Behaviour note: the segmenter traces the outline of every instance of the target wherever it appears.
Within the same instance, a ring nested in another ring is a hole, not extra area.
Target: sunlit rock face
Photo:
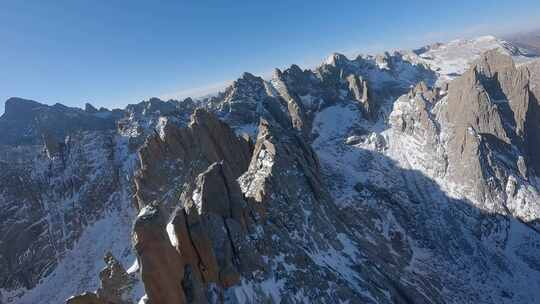
[[[450,84],[448,95],[447,119],[452,133],[448,143],[448,173],[455,183],[469,181],[473,196],[480,205],[484,205],[489,210],[504,214],[508,211],[514,216],[528,222],[537,217],[540,211],[534,202],[526,202],[537,196],[536,191],[526,190],[535,177],[537,169],[536,156],[537,145],[535,139],[539,123],[535,118],[538,104],[531,89],[530,73],[527,68],[517,68],[510,57],[494,49],[482,55],[473,68]],[[517,189],[506,191],[510,188],[522,188],[523,194],[529,198],[515,200]]]
[[[237,136],[231,128],[212,114],[202,109],[196,109],[191,118],[191,121],[187,127],[180,127],[168,122],[161,126],[160,132],[149,137],[139,151],[140,169],[135,177],[136,191],[136,197],[140,208],[156,200],[160,201],[172,211],[175,207],[179,196],[184,195],[190,195],[193,190],[191,182],[213,162],[226,161],[229,165],[235,179],[244,172],[248,166],[250,155],[250,143],[246,138]]]
[[[117,110],[98,109],[88,104],[84,110],[17,99],[10,100],[0,121],[0,131],[10,135],[0,140],[0,215],[7,220],[0,223],[0,303],[327,303],[534,303],[540,296],[540,256],[538,174],[540,66],[529,54],[491,36],[436,44],[416,50],[350,58],[336,53],[311,71],[295,65],[275,72],[268,80],[246,73],[223,92],[207,98],[163,101],[155,98]]]

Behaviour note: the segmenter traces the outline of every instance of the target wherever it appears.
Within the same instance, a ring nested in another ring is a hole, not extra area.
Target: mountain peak
[[[46,106],[46,105],[40,103],[32,100],[15,97],[10,97],[5,103],[5,110],[4,117],[18,117],[21,115],[25,115],[29,113],[34,109]]]
[[[254,75],[248,72],[244,72],[241,77],[241,79],[249,81],[256,81],[260,80],[260,77]]]
[[[97,113],[98,111],[92,104],[88,103],[87,103],[86,102],[84,110],[89,113],[94,114],[92,113]]]
[[[334,52],[336,53],[333,53],[329,56],[328,57],[325,62],[326,64],[335,66],[343,64],[349,61],[347,57],[344,55],[340,53]]]

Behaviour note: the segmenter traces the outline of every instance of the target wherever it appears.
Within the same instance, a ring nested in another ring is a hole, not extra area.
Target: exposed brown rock
[[[376,107],[373,100],[369,99],[369,93],[367,81],[360,78],[356,74],[351,74],[345,78],[348,84],[349,91],[355,100],[361,104],[363,112],[364,112],[368,119],[374,119],[376,115]]]
[[[165,220],[162,213],[156,204],[151,204],[144,207],[135,222],[133,232],[133,245],[137,254],[141,277],[145,287],[145,291],[151,303],[170,304],[186,303],[186,297],[182,288],[181,284],[184,274],[184,265],[180,256],[172,246],[165,231]]]
[[[448,113],[449,121],[455,125],[460,130],[466,129],[470,126],[478,132],[490,134],[508,143],[510,140],[504,128],[501,116],[496,106],[491,100],[489,94],[479,81],[480,75],[478,69],[474,67],[449,85]],[[465,139],[462,137],[455,139],[461,144]]]
[[[240,273],[238,261],[246,249],[237,249],[244,245],[246,228],[245,202],[236,179],[247,169],[253,145],[247,137],[238,137],[227,125],[208,112],[198,108],[194,113],[188,128],[180,128],[167,123],[160,132],[148,139],[140,151],[141,169],[136,177],[137,197],[140,206],[146,206],[134,225],[134,241],[139,257],[141,275],[151,303],[169,303],[164,301],[183,301],[201,303],[207,302],[208,289],[211,283],[221,289],[239,283]],[[163,281],[182,282],[178,285],[162,284]],[[155,205],[145,205],[151,200],[160,200]],[[171,221],[166,226],[166,217],[172,213]],[[164,237],[166,228],[169,234],[170,242]],[[166,193],[170,189],[179,189],[172,193]],[[162,214],[150,217],[146,214]],[[170,278],[165,280],[158,277]]]
[[[192,199],[184,201],[184,210],[178,208],[171,222],[178,238],[177,249],[188,263],[189,262],[200,274],[205,283],[214,282],[227,287],[238,282],[239,276],[234,260],[239,258],[235,242],[233,238],[236,234],[244,234],[246,230],[246,204],[242,196],[239,186],[229,170],[227,165],[223,163],[214,163],[197,178],[197,186]]]
[[[134,245],[139,257],[140,272],[150,303],[208,303],[207,293],[211,283],[220,288],[226,288],[239,283],[241,271],[253,270],[252,261],[256,256],[246,239],[246,213],[247,207],[238,184],[231,169],[223,162],[213,164],[196,178],[193,195],[184,197],[180,206],[175,211],[170,222],[165,229],[161,212],[155,204],[148,205],[143,209],[134,226]],[[170,235],[168,240],[165,231]]]
[[[467,180],[473,187],[477,201],[485,201],[487,192],[486,187],[481,157],[481,136],[489,135],[493,138],[509,144],[510,140],[503,125],[503,120],[497,107],[492,101],[489,94],[480,81],[481,75],[477,66],[473,68],[460,77],[449,84],[447,119],[453,126],[453,135],[448,144],[449,175],[456,180]]]
[[[170,189],[179,189],[175,192],[178,196],[182,192],[190,193],[191,189],[181,189],[184,185],[189,188],[196,176],[207,168],[212,163],[220,161],[226,161],[231,170],[233,175],[237,177],[247,169],[251,153],[249,142],[242,138],[237,137],[233,131],[216,117],[202,109],[197,109],[193,114],[188,128],[180,128],[168,123],[163,130],[162,137],[157,134],[149,138],[139,152],[141,163],[141,168],[136,176],[135,181],[137,189],[136,194],[139,206],[142,207],[149,202],[163,199],[162,195]],[[174,208],[174,202],[166,199],[163,203],[171,213]]]
[[[505,109],[501,109],[504,115],[513,115],[515,126],[515,135],[520,137],[524,136],[527,111],[528,111],[530,98],[529,93],[529,73],[527,69],[517,69],[511,57],[503,54],[496,50],[492,50],[485,53],[477,64],[478,69],[483,77],[482,81],[484,86],[488,91],[492,99],[497,101],[501,99],[508,101],[511,111],[510,113],[505,113]]]
[[[272,80],[279,94],[286,103],[288,112],[292,126],[307,138],[308,138],[311,131],[311,120],[297,93],[292,91],[291,87],[299,81],[296,81],[303,78],[302,73],[298,66],[292,66],[285,74],[277,69],[274,72]],[[300,86],[300,90],[302,90],[302,86]],[[288,83],[292,81],[292,84]]]
[[[529,72],[525,69],[517,69],[510,56],[502,54],[497,49],[485,53],[471,70],[449,84],[447,118],[453,128],[453,134],[448,144],[449,173],[456,180],[467,180],[474,190],[476,199],[480,201],[496,200],[496,194],[504,189],[510,171],[520,171],[525,179],[528,174],[526,157],[538,146],[534,141],[535,126],[531,96],[529,88]],[[513,163],[503,163],[499,161],[501,155]],[[517,148],[512,151],[511,146]]]

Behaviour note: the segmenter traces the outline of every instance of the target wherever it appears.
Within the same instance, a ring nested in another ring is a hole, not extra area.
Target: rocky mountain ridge
[[[0,227],[0,258],[3,268],[0,303],[55,303],[71,297],[67,303],[258,303],[263,302],[304,303],[531,303],[539,296],[540,258],[537,149],[538,143],[538,64],[525,52],[491,36],[436,45],[425,48],[350,59],[336,53],[314,70],[303,70],[294,65],[284,71],[276,70],[269,81],[246,73],[222,94],[202,100],[166,101],[155,99],[113,111],[87,106],[85,110],[41,105],[30,101],[12,100],[0,120],[0,129],[13,135],[0,149],[2,218],[10,219]],[[106,252],[105,268],[98,262]]]

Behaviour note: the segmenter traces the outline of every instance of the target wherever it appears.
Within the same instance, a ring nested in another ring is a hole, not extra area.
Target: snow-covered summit
[[[498,50],[505,54],[512,56],[517,63],[531,60],[534,56],[526,50],[517,47],[510,43],[491,35],[487,35],[472,39],[459,39],[453,40],[447,43],[439,43],[414,50],[410,60],[424,63],[440,75],[440,82],[446,82],[462,74],[469,68],[472,63],[480,57],[482,53],[494,49]]]
[[[412,50],[405,50],[395,51],[391,54],[387,52],[375,55],[361,55],[353,59],[349,59],[345,55],[338,53],[333,53],[324,60],[322,64],[337,66],[352,62],[367,62],[372,61],[382,68],[388,68],[387,65],[388,58],[395,58],[400,57],[413,64],[423,64],[431,69],[439,75],[439,84],[447,82],[464,73],[476,59],[478,59],[482,53],[493,49],[497,49],[503,53],[511,56],[516,63],[526,62],[537,58],[533,53],[504,40],[491,35],[486,35],[471,39],[457,39],[444,43],[436,43]]]

